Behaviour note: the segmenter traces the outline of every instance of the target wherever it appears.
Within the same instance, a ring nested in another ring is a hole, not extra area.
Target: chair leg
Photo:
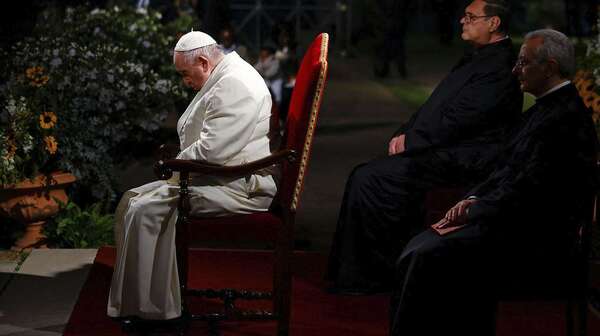
[[[188,309],[187,300],[187,293],[188,289],[187,285],[188,273],[188,251],[189,244],[188,237],[184,232],[188,232],[186,219],[188,210],[186,210],[185,202],[181,198],[187,194],[187,187],[184,182],[183,189],[179,191],[184,193],[180,195],[179,214],[176,223],[176,235],[175,239],[176,243],[176,261],[178,272],[181,305],[182,321],[181,327],[178,331],[178,335],[182,336],[187,335],[191,326],[192,318],[191,314]]]
[[[282,287],[279,302],[278,317],[277,336],[285,336],[289,335],[290,322],[291,312],[291,274],[286,274],[282,282]]]
[[[491,322],[493,324],[491,327],[494,332],[494,335],[498,334],[497,333],[497,324],[499,309],[499,301],[497,301],[495,306],[494,317]]]
[[[585,299],[575,301],[571,300],[567,301],[566,312],[567,316],[566,325],[567,329],[566,331],[566,335],[571,336],[587,336],[587,320],[588,314],[587,303]]]
[[[208,329],[209,336],[220,336],[219,326],[219,322],[215,320],[209,320],[208,323]]]
[[[574,314],[574,302],[571,300],[567,300],[566,305],[565,312],[566,324],[565,322],[566,330],[566,335],[569,336],[575,336],[574,327],[575,329]]]
[[[284,222],[285,228],[279,231],[280,236],[275,251],[275,262],[273,290],[274,308],[274,312],[277,318],[277,336],[285,336],[289,335],[291,311],[292,281],[293,244],[293,220],[289,219]]]
[[[291,266],[289,264],[292,258],[291,249],[283,247],[277,250],[274,277],[274,288],[273,299],[274,305],[273,309],[277,319],[277,336],[286,336],[289,334],[289,330],[291,310],[291,285],[292,281]]]
[[[187,336],[191,327],[192,320],[191,315],[187,310],[187,306],[183,306],[181,320],[177,328],[177,335],[180,336]]]
[[[584,298],[580,300],[579,300],[577,309],[578,325],[579,331],[578,335],[581,336],[587,336],[587,332],[588,312],[587,300],[588,299]]]

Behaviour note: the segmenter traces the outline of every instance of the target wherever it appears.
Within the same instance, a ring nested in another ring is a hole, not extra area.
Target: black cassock
[[[422,207],[426,191],[434,187],[460,185],[468,187],[482,180],[490,171],[506,133],[518,120],[522,106],[522,96],[518,83],[511,73],[516,57],[510,38],[478,48],[466,54],[437,87],[426,102],[396,134],[406,134],[406,151],[402,154],[377,158],[354,169],[347,182],[331,253],[328,276],[336,288],[366,290],[389,286],[395,261],[410,237],[422,229]]]
[[[564,267],[576,234],[576,223],[591,209],[590,204],[596,184],[595,165],[597,149],[597,139],[590,112],[583,104],[574,86],[570,84],[539,99],[523,116],[523,120],[504,150],[495,169],[485,181],[467,193],[479,199],[469,208],[467,226],[459,231],[441,236],[431,230],[424,231],[410,241],[397,262],[397,278],[392,303],[392,335],[408,336],[413,335],[494,335],[492,324],[497,290],[525,283],[542,287],[560,283],[573,274],[565,274]]]

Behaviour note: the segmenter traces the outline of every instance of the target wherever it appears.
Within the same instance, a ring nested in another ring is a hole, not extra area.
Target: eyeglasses
[[[463,22],[469,24],[480,18],[488,18],[493,16],[495,15],[480,15],[482,16],[474,15],[469,13],[465,13],[462,18],[465,21]]]

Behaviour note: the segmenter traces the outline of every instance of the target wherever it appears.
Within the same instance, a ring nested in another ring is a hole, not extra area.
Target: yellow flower
[[[36,78],[43,73],[43,68],[38,66],[34,67],[33,67],[26,69],[26,77],[32,80]]]
[[[40,86],[44,85],[48,82],[49,78],[49,77],[45,75],[46,76],[43,76],[37,80],[37,86]]]
[[[583,101],[587,107],[592,109],[593,113],[592,117],[594,121],[600,120],[600,96],[595,90],[595,84],[593,79],[590,74],[583,71],[578,71],[573,80],[573,84],[574,83]]]
[[[8,151],[6,157],[6,159],[11,159],[15,155],[17,148],[15,142],[11,140],[9,140],[8,147]]]
[[[37,87],[43,86],[44,85],[48,82],[49,78],[47,75],[44,75],[44,68],[40,66],[35,66],[37,67],[33,67],[26,69],[26,75],[29,80],[31,85]]]
[[[58,144],[56,140],[53,136],[45,136],[44,139],[44,141],[46,145],[45,149],[51,154],[55,154],[57,150],[58,146]]]
[[[44,129],[49,129],[55,126],[55,125],[57,121],[57,117],[54,112],[48,111],[42,113],[39,118],[40,126]]]

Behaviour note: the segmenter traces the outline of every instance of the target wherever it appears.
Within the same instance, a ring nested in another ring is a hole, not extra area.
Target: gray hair
[[[540,38],[544,41],[538,48],[536,54],[537,62],[543,62],[553,58],[559,64],[559,71],[562,78],[571,78],[575,72],[575,53],[573,44],[566,35],[558,31],[550,29],[541,29],[539,30],[533,31],[525,35],[525,40],[536,38]]]
[[[180,53],[183,55],[184,59],[187,64],[193,64],[198,57],[203,56],[209,60],[213,63],[217,63],[224,55],[223,48],[218,44],[212,44],[206,46],[194,49],[187,51],[178,51],[174,52],[173,57],[175,57],[176,53]]]
[[[510,16],[511,13],[510,6],[507,1],[503,0],[482,0],[486,3],[483,9],[485,15],[492,16],[498,16],[500,19],[500,24],[498,28],[498,31],[505,34],[509,32]]]

